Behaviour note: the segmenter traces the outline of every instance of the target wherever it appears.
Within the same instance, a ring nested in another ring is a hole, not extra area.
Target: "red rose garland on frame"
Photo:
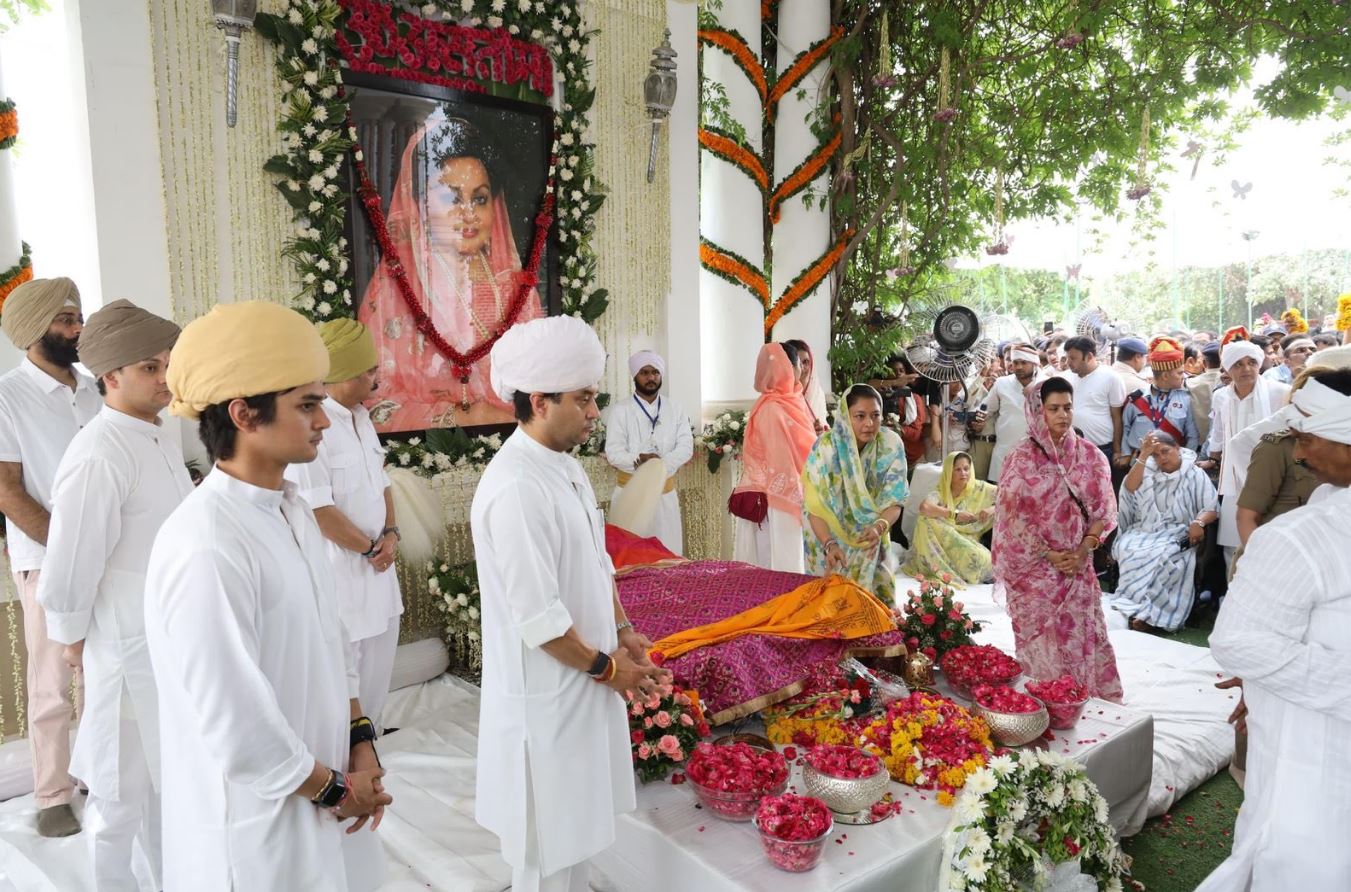
[[[363,155],[353,146],[352,159],[358,178],[360,200],[380,248],[381,260],[394,276],[400,292],[419,330],[452,365],[452,373],[464,383],[468,383],[472,366],[487,356],[492,347],[515,322],[525,304],[530,291],[538,284],[537,272],[552,222],[555,196],[555,182],[552,175],[546,184],[542,205],[535,218],[535,227],[528,261],[524,268],[522,281],[512,296],[505,313],[489,336],[462,353],[444,338],[412,289],[407,272],[399,258],[388,232],[387,223],[379,194],[370,180]],[[550,169],[556,169],[556,158],[550,158]]]

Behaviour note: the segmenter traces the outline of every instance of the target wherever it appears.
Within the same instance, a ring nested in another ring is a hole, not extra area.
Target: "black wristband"
[[[370,545],[367,551],[362,553],[361,556],[365,558],[369,558],[375,554],[379,547],[379,543],[374,539],[370,539]]]
[[[350,727],[350,747],[354,747],[363,742],[374,742],[378,736],[372,721],[365,716],[352,720]]]
[[[598,651],[597,656],[586,673],[593,678],[599,678],[608,670],[611,657],[602,651]]]

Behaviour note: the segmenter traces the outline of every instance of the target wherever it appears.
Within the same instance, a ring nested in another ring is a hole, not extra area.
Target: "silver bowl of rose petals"
[[[1006,686],[988,685],[977,685],[972,688],[973,701],[972,712],[986,721],[990,728],[992,737],[998,744],[1011,747],[1025,745],[1042,736],[1049,726],[1049,714],[1044,704],[1036,698]]]
[[[847,815],[866,810],[886,794],[890,778],[885,766],[878,757],[852,746],[838,745],[818,745],[810,748],[804,756],[802,772],[803,788],[807,795],[822,800],[834,812]]]

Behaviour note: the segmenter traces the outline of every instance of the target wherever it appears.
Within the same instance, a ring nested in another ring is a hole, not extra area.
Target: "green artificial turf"
[[[1225,770],[1179,800],[1166,815],[1149,820],[1140,832],[1122,842],[1122,849],[1133,858],[1132,878],[1149,892],[1191,892],[1231,851],[1234,824],[1243,793]]]

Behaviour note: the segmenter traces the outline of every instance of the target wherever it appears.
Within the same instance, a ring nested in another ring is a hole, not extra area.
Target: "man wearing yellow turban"
[[[106,405],[72,440],[55,475],[51,524],[37,598],[46,613],[49,638],[65,645],[69,663],[83,667],[85,683],[84,710],[71,761],[71,772],[88,786],[85,827],[95,887],[100,890],[139,890],[133,870],[133,842],[139,840],[157,880],[160,866],[158,772],[160,731],[157,690],[144,642],[145,574],[157,530],[193,489],[177,436],[166,435],[158,415],[170,402],[165,377],[170,350],[179,333],[178,325],[119,299],[91,315],[79,339],[80,358],[105,391]]]
[[[384,454],[365,403],[378,389],[378,358],[373,338],[366,326],[354,319],[335,319],[318,327],[330,359],[330,370],[325,379],[328,396],[322,405],[332,424],[325,434],[314,462],[290,465],[286,474],[312,509],[327,542],[326,550],[334,571],[339,609],[355,654],[360,681],[359,698],[378,730],[382,730],[381,713],[389,689],[403,608],[397,577],[392,568],[399,541],[390,482],[384,471]]]
[[[74,787],[69,776],[72,670],[63,657],[63,646],[48,637],[45,613],[36,598],[51,517],[53,484],[60,459],[78,431],[98,414],[102,404],[93,378],[75,368],[77,348],[83,326],[78,289],[69,278],[34,279],[16,288],[4,303],[0,329],[26,355],[17,368],[0,378],[0,512],[5,515],[10,564],[23,607],[27,666],[27,708],[39,831],[42,836],[64,836],[79,832],[80,825],[69,805]]]
[[[288,464],[313,461],[329,422],[323,408],[330,361],[324,342],[307,319],[275,303],[250,302],[217,306],[184,329],[170,356],[171,411],[199,420],[199,432],[215,467],[161,528],[152,551],[146,582],[146,638],[164,715],[175,720],[174,733],[162,736],[164,889],[373,889],[381,882],[378,840],[361,833],[373,853],[345,864],[342,825],[327,813],[375,829],[390,798],[383,790],[369,721],[362,716],[356,678],[322,533],[310,509],[283,475]]]

